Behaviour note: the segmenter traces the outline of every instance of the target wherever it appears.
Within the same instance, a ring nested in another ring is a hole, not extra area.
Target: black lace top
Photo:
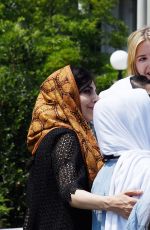
[[[58,128],[50,132],[45,136],[36,152],[32,166],[30,172],[27,188],[27,211],[24,224],[24,230],[86,230],[91,230],[91,211],[73,208],[68,204],[71,199],[71,194],[75,193],[76,189],[83,189],[89,191],[87,172],[85,166],[82,156],[78,139],[76,133],[70,130],[62,128]]]

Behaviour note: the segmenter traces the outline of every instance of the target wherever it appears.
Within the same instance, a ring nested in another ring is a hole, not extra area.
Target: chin
[[[84,117],[87,122],[91,122],[93,119],[93,114],[87,112]]]
[[[93,118],[89,117],[91,118],[86,119],[88,123],[89,122],[92,122]]]

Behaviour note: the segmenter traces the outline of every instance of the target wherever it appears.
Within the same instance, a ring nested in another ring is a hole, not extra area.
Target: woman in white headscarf
[[[129,90],[121,90],[101,98],[96,104],[94,110],[94,125],[96,132],[99,145],[102,153],[106,159],[106,163],[102,170],[98,174],[93,184],[92,191],[93,193],[106,195],[109,194],[113,195],[127,190],[138,189],[143,191],[143,194],[135,206],[128,221],[119,215],[115,214],[112,212],[107,212],[106,217],[100,213],[93,212],[93,230],[98,229],[99,223],[101,221],[101,229],[110,230],[121,230],[128,229],[132,230],[136,229],[141,230],[148,229],[148,227],[150,216],[150,196],[148,196],[150,189],[150,134],[150,121],[149,117],[150,109],[150,99],[146,90],[141,89]],[[102,190],[102,177],[105,188]],[[148,198],[146,201],[144,197]]]

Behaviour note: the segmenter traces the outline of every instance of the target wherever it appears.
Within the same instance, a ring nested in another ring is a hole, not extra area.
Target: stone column
[[[150,26],[150,0],[147,0],[147,25]]]
[[[150,0],[137,0],[137,29],[139,29],[144,26],[147,25],[147,13],[148,9],[147,6],[147,2],[149,2]]]

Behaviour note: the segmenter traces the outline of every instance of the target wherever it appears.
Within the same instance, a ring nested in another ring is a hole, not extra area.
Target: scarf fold
[[[32,120],[29,129],[27,139],[27,144],[29,149],[32,153],[34,155],[40,143],[46,134],[52,130],[56,128],[67,128],[75,131],[78,137],[80,143],[82,154],[86,164],[88,170],[89,178],[90,183],[94,179],[98,171],[103,165],[103,160],[98,146],[95,138],[88,124],[81,113],[81,109],[79,93],[78,89],[76,85],[74,77],[72,73],[69,65],[65,67],[56,71],[52,74],[45,80],[41,86],[39,95],[38,95],[32,115]]]

